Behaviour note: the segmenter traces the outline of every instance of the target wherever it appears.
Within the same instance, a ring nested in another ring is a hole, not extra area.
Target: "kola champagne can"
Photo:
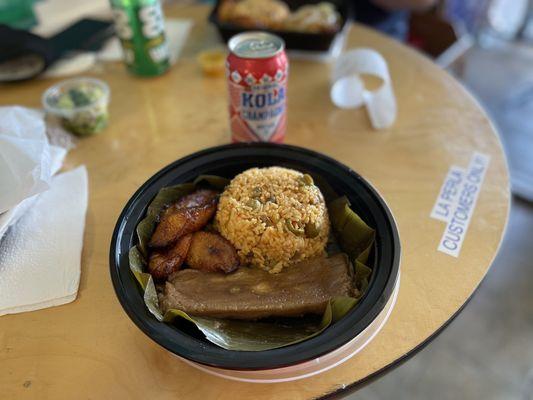
[[[288,62],[284,49],[284,43],[282,39],[274,35],[263,32],[246,32],[232,37],[228,43],[230,52],[226,64],[226,73],[229,90],[229,102],[230,126],[233,142],[244,142],[261,141],[282,143],[285,137],[287,121],[287,109],[286,102],[287,94]]]

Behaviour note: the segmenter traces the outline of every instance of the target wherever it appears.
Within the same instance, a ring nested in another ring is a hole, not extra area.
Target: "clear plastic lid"
[[[107,107],[110,97],[110,90],[108,85],[103,81],[98,79],[85,77],[79,77],[62,81],[50,87],[43,93],[42,100],[42,104],[46,111],[52,114],[67,118],[83,111],[89,111],[98,107]],[[81,104],[77,104],[72,99],[75,95],[81,93],[83,97]]]

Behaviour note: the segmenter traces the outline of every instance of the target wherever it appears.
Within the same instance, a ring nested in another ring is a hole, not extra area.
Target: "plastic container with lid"
[[[54,115],[60,118],[64,127],[73,133],[80,136],[89,136],[100,132],[106,127],[109,119],[108,106],[110,98],[110,91],[108,85],[103,81],[93,78],[81,77],[62,81],[46,90],[43,95],[42,99],[42,103],[47,113]]]

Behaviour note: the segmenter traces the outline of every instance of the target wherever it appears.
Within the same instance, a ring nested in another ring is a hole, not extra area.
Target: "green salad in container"
[[[108,85],[104,82],[100,80],[92,78],[76,78],[63,81],[49,88],[43,95],[43,106],[47,112],[60,118],[63,125],[66,129],[75,134],[81,136],[89,136],[100,132],[106,127],[109,119],[108,106],[110,94]]]

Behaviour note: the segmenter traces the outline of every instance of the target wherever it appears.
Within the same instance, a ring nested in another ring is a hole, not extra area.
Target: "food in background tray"
[[[291,31],[314,33],[335,32],[340,29],[340,16],[333,4],[326,2],[322,2],[314,5],[305,5],[299,8],[288,17],[283,26],[284,30]]]
[[[341,19],[340,15],[332,3],[326,2],[305,5],[291,12],[286,3],[278,0],[223,0],[218,10],[218,17],[220,21],[240,27],[245,28],[263,28],[284,31],[290,31],[310,33],[329,33],[339,31],[341,24]]]
[[[289,16],[290,12],[289,8],[286,3],[278,0],[224,0],[218,11],[219,20],[238,26],[248,28],[262,28],[277,29],[281,27]]]

